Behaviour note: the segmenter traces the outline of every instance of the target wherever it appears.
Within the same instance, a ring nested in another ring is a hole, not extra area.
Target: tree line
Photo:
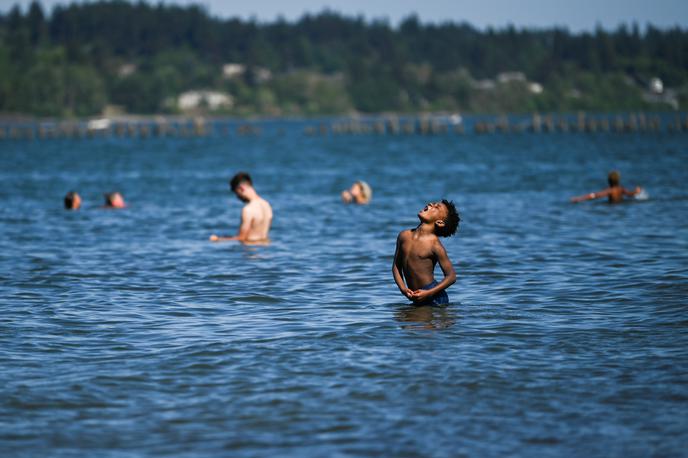
[[[651,26],[623,25],[612,31],[597,28],[594,32],[572,33],[563,28],[539,29],[508,28],[479,30],[466,23],[423,24],[416,16],[409,16],[396,27],[383,20],[367,20],[326,11],[290,22],[281,19],[270,23],[213,17],[202,7],[127,2],[118,0],[57,6],[48,13],[35,1],[24,12],[18,5],[0,16],[0,112],[49,116],[85,116],[98,113],[107,105],[116,105],[131,113],[174,113],[177,109],[176,96],[190,89],[213,89],[230,94],[235,102],[226,112],[234,114],[313,114],[359,112],[438,110],[489,111],[666,109],[642,96],[651,78],[659,77],[666,87],[673,88],[682,104],[686,99],[688,80],[688,30],[680,28],[661,29]],[[237,77],[223,77],[221,69],[226,63],[240,63],[246,70]],[[494,78],[501,73],[518,71],[526,76],[494,84]],[[538,82],[544,90],[534,92],[527,82]]]

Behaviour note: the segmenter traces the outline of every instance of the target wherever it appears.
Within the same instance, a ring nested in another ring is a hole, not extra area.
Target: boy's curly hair
[[[438,236],[444,237],[448,237],[454,235],[458,229],[460,221],[460,216],[453,202],[443,199],[442,202],[446,207],[448,211],[448,216],[444,219],[445,225],[442,227],[436,228],[436,232]]]

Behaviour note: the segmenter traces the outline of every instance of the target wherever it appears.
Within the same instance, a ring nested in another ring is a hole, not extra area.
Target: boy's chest
[[[410,260],[419,259],[433,259],[434,255],[432,249],[432,244],[422,241],[408,240],[404,247],[405,257]]]

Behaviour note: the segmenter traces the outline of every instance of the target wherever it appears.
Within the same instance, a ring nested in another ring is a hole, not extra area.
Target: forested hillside
[[[574,34],[562,29],[533,30],[510,28],[483,31],[464,23],[424,24],[411,15],[398,26],[327,12],[306,16],[295,22],[278,21],[267,23],[212,17],[200,6],[186,7],[110,1],[57,7],[45,12],[37,2],[25,10],[16,7],[0,17],[0,112],[41,116],[86,116],[100,113],[109,105],[127,113],[175,113],[184,110],[240,115],[306,115],[388,111],[401,112],[430,111],[501,112],[595,110],[600,111],[681,109],[688,101],[688,30],[629,25],[616,30]],[[191,91],[205,91],[185,105],[180,96]]]

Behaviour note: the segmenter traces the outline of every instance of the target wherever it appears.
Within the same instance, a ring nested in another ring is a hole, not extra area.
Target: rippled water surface
[[[305,136],[301,124],[265,125],[261,136],[216,136],[192,139],[107,139],[0,142],[0,449],[3,456],[588,456],[685,456],[688,435],[688,135],[550,134],[403,136]],[[443,241],[459,275],[447,307],[411,307],[398,292],[390,273],[396,233],[417,223],[416,213],[427,201],[444,197],[457,202],[463,219],[458,235]],[[274,205],[273,245],[261,247],[208,243],[210,233],[234,233],[242,204],[229,194],[227,181],[237,170],[251,171],[257,190]],[[600,202],[570,205],[569,197],[603,188],[611,168],[621,169],[623,184],[645,186],[651,199],[613,206]],[[367,207],[342,206],[338,193],[359,177],[374,186],[374,201]],[[100,210],[103,191],[121,190],[130,206],[122,211]],[[78,213],[61,210],[61,199],[70,188],[80,192],[85,206]]]

